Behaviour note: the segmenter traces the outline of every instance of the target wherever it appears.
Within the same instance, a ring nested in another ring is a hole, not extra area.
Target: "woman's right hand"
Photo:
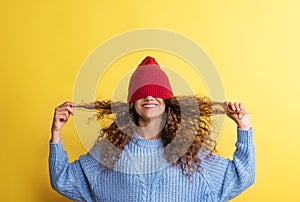
[[[55,111],[51,129],[52,135],[51,141],[54,143],[56,143],[60,141],[61,139],[61,129],[64,124],[68,121],[70,114],[74,115],[74,108],[72,107],[76,106],[76,104],[71,102],[66,102],[61,105],[55,108]]]

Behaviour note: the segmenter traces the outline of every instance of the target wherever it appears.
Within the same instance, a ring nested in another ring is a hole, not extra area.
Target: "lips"
[[[153,103],[145,103],[147,104],[143,104],[142,107],[147,108],[153,108],[157,107],[157,104]]]

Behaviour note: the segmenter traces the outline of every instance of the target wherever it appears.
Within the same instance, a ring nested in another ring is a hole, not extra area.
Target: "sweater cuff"
[[[237,140],[238,143],[248,144],[246,145],[253,144],[253,129],[252,127],[248,130],[244,130],[237,128],[237,136],[238,134],[237,138],[238,142]]]
[[[61,139],[58,143],[54,143],[50,141],[50,153],[49,158],[52,159],[60,159],[59,156],[65,155],[65,153],[62,141]]]

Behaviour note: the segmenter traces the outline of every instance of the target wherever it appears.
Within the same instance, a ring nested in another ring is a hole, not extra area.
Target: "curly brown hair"
[[[166,160],[174,166],[179,166],[185,176],[190,176],[196,172],[201,172],[201,160],[198,154],[201,152],[208,152],[211,156],[216,150],[216,141],[210,136],[213,130],[212,115],[221,114],[225,114],[225,107],[224,103],[211,101],[209,98],[198,96],[176,96],[164,100],[166,105],[160,136],[162,142],[165,149],[164,152]],[[100,164],[112,168],[118,160],[122,151],[130,141],[137,127],[138,121],[138,116],[134,108],[134,104],[132,103],[105,101],[96,101],[90,105],[79,106],[88,109],[95,109],[98,122],[111,120],[108,126],[104,127],[100,130],[100,134],[95,145],[97,145],[105,138],[112,144],[102,144],[105,148],[100,149],[105,152]],[[173,146],[168,147],[172,142]]]

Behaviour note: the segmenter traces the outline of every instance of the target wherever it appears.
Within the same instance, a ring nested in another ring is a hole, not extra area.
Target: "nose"
[[[144,98],[144,101],[149,101],[154,100],[154,97],[150,96],[148,96]]]

